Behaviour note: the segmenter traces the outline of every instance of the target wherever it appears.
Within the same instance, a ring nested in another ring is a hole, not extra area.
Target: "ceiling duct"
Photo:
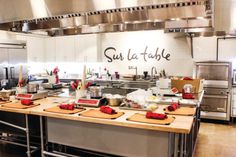
[[[106,0],[102,5],[100,0],[51,0],[24,0],[19,4],[17,0],[0,0],[0,2],[5,5],[0,6],[0,29],[4,30],[22,32],[29,32],[34,33],[34,31],[41,31],[48,32],[50,36],[82,34],[95,33],[116,32],[146,30],[155,30],[162,29],[166,32],[200,32],[204,31],[207,32],[212,31],[213,25],[213,21],[212,0]]]

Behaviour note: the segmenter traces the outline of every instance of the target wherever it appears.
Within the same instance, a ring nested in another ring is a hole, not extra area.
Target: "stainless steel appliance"
[[[20,4],[15,1],[2,0],[3,7],[0,7],[0,15],[2,15],[0,21],[0,29],[18,31],[29,32],[42,31],[52,36],[59,35],[85,34],[90,33],[118,32],[144,30],[154,30],[163,29],[167,32],[197,32],[205,30],[211,31],[213,26],[213,12],[211,0],[160,0],[162,1],[138,0],[127,1],[121,0],[110,0],[105,3],[101,4],[100,0],[60,0],[60,3],[55,3],[55,0],[45,0],[41,1],[23,0]],[[16,10],[13,13],[11,10],[12,6]],[[11,6],[11,7],[4,7],[5,6]]]
[[[33,83],[29,84],[27,86],[27,93],[37,93],[39,89],[39,84]]]
[[[51,90],[56,89],[62,88],[62,84],[60,83],[56,84],[50,83],[43,83],[42,86],[43,88],[48,89],[53,89]]]
[[[229,121],[230,119],[231,94],[232,83],[231,74],[232,66],[231,62],[215,61],[207,61],[203,62],[197,62],[195,68],[195,76],[196,78],[205,79],[204,84],[204,91],[205,91],[201,105],[201,117],[204,118],[208,119],[225,120]]]
[[[232,78],[233,76],[232,84],[235,85],[236,85],[236,69],[234,69],[233,71],[233,75]]]
[[[48,96],[48,91],[39,91],[36,93],[20,93],[16,95],[16,98],[19,99],[28,99],[33,100],[45,98]]]
[[[94,99],[98,98],[101,98],[102,96],[102,88],[104,87],[98,86],[90,86],[89,89],[90,97],[92,98],[96,98]]]
[[[5,41],[0,41],[0,74],[1,88],[9,89],[16,86],[18,83],[20,67],[22,66],[22,68],[23,78],[27,78],[28,69],[27,64],[27,58],[26,43],[23,41],[14,41],[16,40],[7,41],[3,40]]]
[[[79,98],[76,103],[78,106],[85,106],[94,107],[98,107],[103,105],[107,105],[108,103],[106,99],[104,98],[97,99],[93,99]]]

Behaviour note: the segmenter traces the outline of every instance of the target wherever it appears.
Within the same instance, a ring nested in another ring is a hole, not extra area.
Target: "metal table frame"
[[[27,149],[27,153],[26,151],[27,157],[31,157],[31,154],[40,148],[33,146],[30,145],[30,136],[29,127],[28,114],[24,114],[25,118],[25,127],[18,126],[14,124],[0,120],[0,123],[14,128],[17,129],[24,131],[26,135],[26,144],[25,144],[18,142],[11,141],[10,135],[9,137],[7,133],[7,136],[0,136],[0,141],[20,146],[28,148]],[[32,149],[34,150],[31,150]]]
[[[169,144],[168,152],[168,156],[171,157],[188,157],[192,156],[194,151],[193,152],[195,145],[195,141],[192,141],[190,140],[193,140],[192,135],[197,131],[194,127],[195,124],[194,124],[191,130],[190,134],[173,133],[169,133],[169,139],[168,146]],[[46,132],[47,132],[47,128],[44,122],[48,121],[47,120],[47,117],[40,116],[40,127],[41,145],[41,153],[42,157],[44,157],[48,155],[50,156],[57,157],[66,157],[71,156],[69,157],[74,157],[74,155],[69,154],[62,152],[52,151],[48,151],[48,140]],[[191,148],[192,149],[188,148],[188,146],[189,142],[190,142]]]

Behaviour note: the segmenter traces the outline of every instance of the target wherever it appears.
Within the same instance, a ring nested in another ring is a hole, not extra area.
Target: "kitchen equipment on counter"
[[[186,84],[192,85],[192,90],[191,90],[192,92],[190,93],[198,93],[203,91],[203,87],[204,79],[194,79],[190,80],[176,79],[171,79],[171,88],[175,88],[179,91],[177,92],[182,92],[182,90]]]
[[[109,94],[103,94],[103,97],[107,99],[108,103],[108,105],[113,106],[118,106],[122,103],[124,96],[122,96],[118,94],[113,94],[115,95]]]
[[[129,74],[125,74],[127,75],[122,75],[122,78],[123,80],[134,81],[138,78],[137,77],[136,75]]]
[[[185,84],[183,88],[183,93],[194,93],[193,88],[194,87],[190,84]]]
[[[234,69],[233,72],[233,77],[232,84],[235,85],[236,85],[236,69]]]
[[[160,89],[167,89],[171,86],[170,85],[171,80],[166,78],[161,78],[160,77],[159,82]]]
[[[29,84],[27,86],[27,93],[37,93],[39,89],[39,84],[33,83]]]
[[[105,98],[97,99],[91,99],[81,98],[77,100],[76,103],[78,106],[85,106],[94,107],[98,107],[103,105],[107,105],[108,102],[107,101]]]
[[[122,100],[123,99],[115,98],[107,98],[108,102],[108,105],[113,106],[119,106],[121,104]]]
[[[16,99],[28,99],[33,100],[45,98],[48,96],[48,91],[39,91],[36,93],[19,93],[16,95]]]
[[[57,83],[59,84],[53,83],[42,83],[42,87],[45,89],[57,89],[62,88],[62,83]]]
[[[102,88],[104,87],[98,86],[90,86],[88,89],[88,91],[90,95],[91,98],[94,99],[99,98],[97,99],[102,98]]]
[[[3,100],[9,100],[11,95],[15,95],[16,91],[14,90],[4,90],[4,89],[0,91],[0,98]]]
[[[25,45],[26,44],[25,42],[21,44],[17,43],[18,42],[14,40],[9,42],[7,47],[1,43],[0,44],[0,78],[1,84],[0,88],[3,89],[10,89],[17,86],[19,80],[19,76],[21,77],[21,81],[23,78],[27,78],[28,67],[26,66],[27,60],[27,53]],[[18,74],[21,73],[21,75]]]
[[[195,66],[195,77],[201,79],[205,79],[204,82],[204,94],[203,99],[201,105],[201,117],[207,119],[225,120],[228,121],[230,120],[231,92],[232,85],[231,80],[232,82],[231,74],[232,64],[231,62],[217,61],[206,61],[204,62],[197,62]]]

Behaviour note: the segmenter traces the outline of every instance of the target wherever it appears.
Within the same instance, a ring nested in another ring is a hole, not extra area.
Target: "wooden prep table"
[[[119,118],[112,120],[84,117],[78,116],[78,114],[67,115],[48,112],[45,112],[44,109],[58,105],[58,103],[53,103],[54,97],[50,97],[34,101],[42,105],[27,109],[16,109],[0,107],[0,111],[19,113],[27,115],[36,115],[40,116],[41,136],[41,150],[43,155],[52,155],[56,156],[55,154],[44,150],[45,142],[53,142],[65,145],[87,149],[112,154],[124,156],[158,156],[159,153],[162,156],[188,156],[187,150],[187,136],[192,134],[195,117],[191,116],[176,116],[174,122],[169,125],[158,125],[127,121],[126,119],[135,113],[144,113],[143,111],[121,110],[126,113]],[[43,119],[46,120],[47,127],[46,133],[48,138],[44,141],[43,124]],[[161,113],[166,105],[160,105],[158,109]],[[114,109],[120,111],[119,107]],[[85,108],[89,110],[89,107]],[[60,98],[55,98],[59,100]]]

